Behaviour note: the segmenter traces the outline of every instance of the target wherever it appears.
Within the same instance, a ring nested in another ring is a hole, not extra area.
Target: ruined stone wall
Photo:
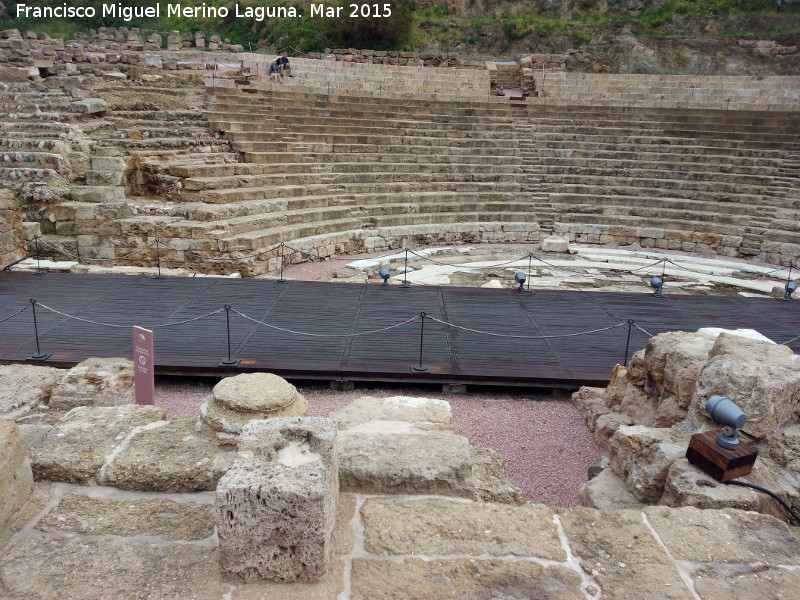
[[[20,208],[17,199],[10,190],[0,190],[0,268],[24,256],[23,243],[22,221]]]

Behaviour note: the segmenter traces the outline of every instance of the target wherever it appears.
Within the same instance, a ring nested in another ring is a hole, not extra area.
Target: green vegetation
[[[414,0],[393,0],[391,18],[371,17],[352,19],[347,16],[336,18],[313,18],[293,0],[203,0],[210,7],[229,7],[228,18],[206,18],[162,17],[158,19],[134,19],[127,22],[120,17],[112,18],[97,16],[91,19],[13,19],[15,3],[6,3],[0,14],[0,28],[32,29],[60,36],[72,37],[77,32],[105,26],[124,26],[163,31],[175,29],[181,31],[204,30],[208,35],[216,34],[247,47],[296,48],[304,52],[319,51],[327,47],[352,47],[399,50],[437,46],[444,49],[460,44],[480,46],[509,45],[519,40],[532,39],[563,38],[579,46],[597,35],[626,28],[638,35],[687,35],[697,31],[706,31],[709,24],[721,35],[744,35],[786,32],[776,17],[778,0],[687,0],[645,1],[645,10],[633,15],[625,7],[629,4],[618,0],[584,0],[570,2],[570,11],[558,13],[560,4],[520,2],[518,7],[508,2],[509,7],[531,11],[510,13],[497,17],[475,14],[459,15],[445,5],[437,5],[415,12]],[[237,2],[241,9],[276,6],[293,7],[303,16],[284,19],[235,18],[233,7]],[[724,19],[738,15],[771,16],[771,20],[758,31],[743,31],[739,22],[734,23],[735,30]],[[783,14],[800,13],[800,0],[781,0]],[[100,6],[103,0],[71,0],[70,6]],[[127,6],[153,6],[157,0],[123,1],[117,4]],[[65,0],[38,0],[35,6],[62,6]],[[348,0],[333,0],[328,6],[348,6]],[[571,14],[571,18],[559,18],[559,14]],[[163,8],[168,0],[160,0]]]

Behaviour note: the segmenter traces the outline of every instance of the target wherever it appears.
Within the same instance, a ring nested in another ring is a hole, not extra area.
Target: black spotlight
[[[779,299],[784,302],[788,302],[792,301],[792,294],[797,290],[798,286],[796,282],[792,281],[788,281],[785,285],[785,295],[783,299]]]
[[[517,288],[519,292],[528,293],[534,293],[533,290],[525,289],[524,285],[526,281],[526,277],[525,273],[521,272],[517,272],[515,275],[515,280],[519,287]]]
[[[379,275],[383,280],[383,284],[381,284],[385,286],[388,285],[388,281],[390,277],[390,270],[386,267],[382,267],[379,271]]]
[[[650,285],[654,290],[654,297],[662,298],[665,296],[662,294],[663,280],[658,277],[653,277],[650,281]]]

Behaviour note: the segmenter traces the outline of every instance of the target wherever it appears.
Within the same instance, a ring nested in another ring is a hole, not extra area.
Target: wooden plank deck
[[[781,343],[800,334],[800,303],[783,303],[773,299],[671,295],[661,301],[649,294],[611,293],[584,291],[537,291],[533,296],[512,290],[416,286],[405,289],[394,286],[213,278],[152,278],[121,275],[33,274],[0,272],[0,321],[32,300],[85,321],[74,320],[37,307],[41,351],[53,353],[47,364],[70,366],[92,356],[132,356],[130,325],[156,329],[156,372],[207,375],[266,370],[291,378],[549,386],[604,385],[615,365],[624,361],[627,326],[586,335],[559,337],[627,322],[630,318],[651,334],[674,330],[694,331],[701,327],[752,328]],[[23,362],[36,351],[31,308],[0,325],[0,361]],[[226,305],[273,328],[230,314],[232,355],[242,363],[234,369],[217,366],[227,355],[225,313],[169,328],[162,325],[199,317]],[[417,321],[379,333],[359,335],[406,321],[422,312],[466,330],[425,319],[423,359],[431,373],[412,373],[410,366],[418,362],[421,322]],[[634,328],[629,353],[646,346],[647,336]],[[533,340],[510,336],[556,336]],[[500,335],[485,335],[467,329],[492,332]],[[92,321],[121,326],[112,327],[85,322]],[[800,351],[800,339],[790,346]]]

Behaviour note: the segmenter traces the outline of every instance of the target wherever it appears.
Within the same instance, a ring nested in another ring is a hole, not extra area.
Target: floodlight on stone
[[[792,294],[796,291],[798,286],[795,281],[788,281],[785,285],[785,295],[783,299],[779,299],[784,302],[788,302],[792,301]]]
[[[658,277],[653,277],[650,281],[650,285],[654,290],[654,297],[659,298],[665,298],[662,292],[663,284],[663,280]]]
[[[747,421],[747,416],[729,397],[716,395],[710,398],[706,404],[705,409],[714,421],[730,428],[730,434],[721,433],[717,436],[716,441],[719,446],[729,450],[735,450],[739,443],[738,437],[739,431]]]
[[[387,267],[383,267],[379,270],[379,274],[383,281],[382,285],[386,286],[388,285],[388,281],[390,277],[391,276],[390,271]]]
[[[525,289],[525,285],[527,278],[524,272],[517,272],[515,275],[515,280],[518,285],[517,291],[524,293],[534,293],[533,290]]]

